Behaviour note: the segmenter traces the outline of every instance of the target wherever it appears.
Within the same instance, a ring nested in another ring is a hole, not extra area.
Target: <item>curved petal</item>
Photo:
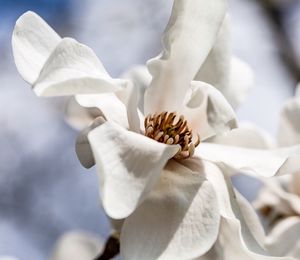
[[[104,209],[110,218],[119,219],[125,218],[133,212],[136,208],[144,199],[151,190],[160,177],[163,168],[169,159],[173,157],[178,152],[179,147],[175,145],[166,145],[155,141],[147,137],[128,131],[112,122],[107,122],[92,130],[88,135],[88,139],[90,143],[96,163],[99,175],[100,183],[100,191]]]
[[[286,190],[283,185],[286,181],[290,184],[293,180],[293,178],[289,178],[288,180],[284,179],[282,180],[278,178],[271,179],[273,180],[264,181],[264,186],[261,193],[259,197],[262,198],[257,200],[257,206],[259,206],[259,200],[262,205],[263,200],[268,205],[275,208],[273,209],[278,212],[279,215],[284,214],[282,215],[300,214],[300,197]],[[293,175],[287,177],[293,177]]]
[[[87,127],[92,123],[94,119],[100,116],[104,117],[103,113],[98,109],[96,108],[89,108],[83,107],[78,103],[74,97],[71,97],[68,101],[65,108],[65,119],[68,124],[72,127],[77,130],[82,130]]]
[[[18,70],[21,75],[28,83],[32,84],[36,81],[43,66],[48,58],[52,52],[54,50],[61,40],[60,36],[39,16],[33,12],[30,11],[23,14],[17,21],[13,32],[12,39],[12,44],[14,59]]]
[[[290,183],[290,187],[289,188],[290,192],[295,194],[299,196],[300,199],[300,171],[298,172],[294,174],[293,173],[292,179]]]
[[[40,73],[38,78],[34,83],[33,88],[37,95],[42,96],[58,96],[82,94],[93,94],[105,92],[112,92],[121,88],[120,85],[126,85],[129,81],[117,79],[112,79],[108,74],[100,61],[90,48],[70,38],[64,38],[56,47],[47,60]]]
[[[115,122],[116,123],[125,128],[129,127],[127,116],[127,112],[126,107],[114,93],[104,93],[102,94],[80,95],[76,95],[76,100],[82,107],[89,108],[97,108],[104,117],[106,120]]]
[[[84,233],[74,232],[70,232],[61,237],[57,243],[52,254],[51,260],[68,260],[72,259],[81,260],[87,260],[94,259],[100,252],[103,246],[103,243],[90,234]]]
[[[147,87],[150,85],[152,78],[151,74],[149,72],[147,67],[143,65],[137,65],[132,67],[126,71],[121,75],[121,78],[128,79],[134,83],[138,88],[138,89],[142,91],[142,95],[143,94]]]
[[[231,50],[230,19],[228,14],[223,22],[222,26],[219,31],[218,36],[214,45],[210,52],[205,61],[196,75],[194,79],[196,81],[202,81],[212,85],[218,89],[218,90],[224,94],[224,90],[228,89],[229,83],[229,78],[231,67],[230,69],[231,55]]]
[[[223,259],[238,260],[242,259],[249,260],[277,260],[275,259],[293,260],[290,258],[281,258],[271,257],[265,250],[262,245],[262,238],[264,237],[262,233],[262,228],[252,208],[240,194],[235,192],[228,174],[230,169],[222,166],[223,176],[219,174],[213,176],[213,180],[217,180],[220,185],[215,186],[215,188],[221,188],[220,194],[224,194],[223,202],[227,205],[224,209],[222,214],[219,234],[217,244],[222,250]],[[227,185],[227,192],[222,187],[224,183]],[[229,202],[231,206],[228,208]],[[224,181],[220,178],[223,177]],[[228,200],[229,197],[230,202]]]
[[[147,88],[150,85],[152,78],[151,74],[149,72],[147,67],[142,65],[138,65],[131,68],[122,74],[121,77],[122,78],[128,79],[132,81],[133,83],[137,88],[139,96],[139,98],[138,96],[139,102],[138,106],[141,111],[144,112],[144,95]]]
[[[210,52],[205,62],[196,75],[194,80],[206,82],[217,88],[226,98],[231,105],[235,108],[241,103],[243,102],[254,83],[254,76],[250,67],[244,62],[236,57],[232,57],[231,46],[230,19],[228,15],[227,15],[220,30],[214,46]]]
[[[249,123],[239,124],[239,127],[228,132],[223,135],[219,135],[212,138],[208,140],[209,142],[219,144],[233,146],[248,148],[259,149],[268,149],[275,148],[275,144],[270,135],[262,129],[253,124]]]
[[[212,246],[216,240],[218,233],[220,218],[217,199],[213,187],[206,179],[204,174],[209,175],[212,169],[209,163],[205,163],[199,171],[195,172],[189,169],[175,161],[171,161],[167,166],[159,182],[153,191],[149,196],[134,213],[125,220],[121,235],[121,254],[125,260],[154,260],[173,259],[171,260],[193,259],[207,252]]]
[[[145,114],[152,114],[156,112],[169,111],[176,111],[182,104],[185,94],[189,87],[190,83],[194,78],[197,72],[206,59],[208,54],[213,46],[225,16],[227,5],[227,0],[175,0],[173,7],[172,14],[163,37],[164,52],[157,58],[152,60],[149,64],[149,70],[153,77],[151,84],[145,94]]]
[[[300,110],[300,99],[298,98],[293,98],[286,102],[281,112],[279,127],[278,135],[278,139],[279,145],[284,146],[288,146],[293,145],[300,144],[300,116],[299,118]]]
[[[289,255],[294,256],[288,253],[292,252],[299,242],[300,224],[300,218],[298,217],[290,217],[286,219],[281,221],[274,227],[272,231],[268,236],[266,240],[266,246],[271,253],[277,256]],[[299,255],[296,256],[299,257]]]
[[[218,163],[222,163],[231,168],[231,174],[236,174],[241,172],[260,177],[271,177],[276,175],[293,174],[300,170],[300,146],[296,146],[287,148],[268,150],[251,149],[207,143],[201,143],[195,151],[195,154],[206,160]]]
[[[126,87],[120,91],[116,92],[116,94],[121,101],[122,101],[126,108],[128,121],[129,129],[131,131],[138,133],[140,133],[141,129],[145,127],[143,125],[144,119],[142,115],[138,109],[138,87],[132,83],[128,83]],[[142,119],[142,121],[140,121],[140,116]]]
[[[249,228],[249,230],[252,234],[253,236],[259,244],[259,245],[263,247],[264,246],[265,234],[262,224],[260,222],[259,218],[254,209],[251,205],[239,192],[235,190],[235,192],[237,200],[238,205],[245,220],[245,222]]]
[[[181,112],[185,117],[191,129],[195,132],[199,133],[201,140],[204,140],[215,135],[231,130],[233,128],[237,127],[237,125],[235,113],[232,108],[225,99],[219,91],[210,85],[203,82],[193,81],[192,84],[192,89],[191,96],[185,107],[183,108]]]
[[[207,178],[213,186],[215,191],[217,195],[220,212],[220,215],[228,219],[235,219],[239,220],[242,224],[242,236],[245,243],[254,245],[256,249],[263,246],[264,238],[265,238],[263,228],[259,220],[257,215],[254,210],[248,202],[239,193],[234,190],[232,183],[230,179],[227,175],[228,172],[226,168],[218,168],[215,164],[214,168],[216,168],[219,170],[210,171]]]
[[[237,260],[242,260],[240,259],[247,260],[295,260],[290,257],[275,257],[267,255],[267,253],[263,251],[250,250],[244,242],[241,229],[241,223],[237,220],[231,219],[221,218],[220,233],[219,238],[220,242],[223,246],[223,255],[224,259]]]
[[[239,106],[246,98],[247,97],[249,92],[254,85],[255,77],[254,78],[254,73],[249,65],[240,59],[236,57],[232,57],[230,67],[231,67],[229,79],[229,84],[228,88],[223,90],[222,92],[231,105],[235,108]]]
[[[76,142],[76,153],[79,160],[82,165],[87,168],[90,168],[95,165],[95,162],[93,152],[90,144],[88,139],[88,135],[92,130],[106,122],[105,121],[104,117],[99,117],[94,120],[92,124],[81,132],[78,136]]]

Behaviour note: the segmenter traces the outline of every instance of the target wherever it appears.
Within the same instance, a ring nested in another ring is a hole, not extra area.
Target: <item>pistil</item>
[[[188,126],[187,120],[185,120],[184,116],[177,116],[175,112],[167,113],[169,112],[164,112],[159,114],[149,115],[146,117],[144,122],[145,126],[145,135],[150,138],[162,143],[170,145],[180,145],[180,149],[178,153],[174,157],[177,159],[186,159],[191,157],[194,153],[195,148],[200,144],[200,138],[198,134],[195,142],[194,143],[192,130]]]

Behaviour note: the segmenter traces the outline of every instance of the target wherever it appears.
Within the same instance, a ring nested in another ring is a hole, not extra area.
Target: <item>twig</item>
[[[259,0],[258,2],[262,5],[271,22],[272,22],[274,26],[274,30],[273,30],[277,37],[278,41],[278,45],[281,53],[281,57],[291,75],[295,80],[296,82],[300,82],[300,66],[292,43],[288,35],[284,26],[283,17],[283,10],[278,6],[274,4],[269,0]]]
[[[114,234],[110,236],[106,242],[103,252],[97,257],[93,260],[109,260],[116,256],[120,253],[120,246],[119,237]]]

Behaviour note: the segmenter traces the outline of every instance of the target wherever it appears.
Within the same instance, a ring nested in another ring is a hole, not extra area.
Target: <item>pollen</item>
[[[194,153],[195,149],[200,143],[200,138],[198,134],[196,139],[194,142],[192,130],[189,127],[187,121],[183,116],[177,116],[176,112],[167,113],[169,112],[164,112],[159,114],[149,115],[146,117],[144,122],[145,128],[145,135],[159,142],[171,145],[180,145],[180,149],[174,158],[179,159],[186,159],[192,157]]]

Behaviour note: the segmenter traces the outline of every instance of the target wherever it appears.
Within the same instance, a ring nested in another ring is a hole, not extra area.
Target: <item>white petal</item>
[[[290,192],[285,189],[284,185],[286,181],[290,184],[294,180],[291,178],[287,179],[274,178],[270,180],[263,180],[264,184],[260,197],[262,197],[261,202],[265,201],[268,206],[274,207],[274,210],[281,214],[285,215],[296,214],[300,214],[300,197]],[[287,176],[292,178],[293,176]],[[257,206],[259,205],[257,201]]]
[[[253,236],[259,244],[259,245],[263,247],[264,246],[265,234],[262,224],[260,222],[259,218],[254,209],[251,205],[239,192],[235,190],[235,193],[237,198],[237,202],[245,221],[245,222],[249,228],[249,230],[252,234]]]
[[[228,132],[223,135],[219,135],[212,138],[208,140],[210,142],[225,145],[242,147],[247,148],[262,149],[266,149],[275,148],[275,144],[270,135],[262,129],[253,124],[249,123],[239,124],[239,127]]]
[[[60,36],[40,17],[36,14],[30,11],[25,13],[17,20],[13,33],[12,40],[12,44],[14,59],[19,72],[24,79],[29,83],[32,84],[36,81],[43,66],[48,58],[52,52],[54,50],[61,40]]]
[[[208,175],[216,168],[211,168],[209,163],[204,163],[196,173],[177,162],[173,161],[168,164],[160,181],[150,195],[134,213],[126,219],[123,228],[121,235],[121,254],[125,260],[154,260],[173,259],[171,260],[193,259],[205,253],[209,250],[216,240],[218,232],[220,218],[217,199],[213,187],[205,178],[205,174]]]
[[[138,66],[134,66],[128,70],[124,72],[121,76],[121,78],[128,79],[132,81],[142,92],[143,93],[150,84],[152,79],[152,77],[150,73],[149,72],[147,67],[143,65],[136,65]]]
[[[267,238],[266,243],[266,245],[269,251],[273,254],[277,256],[289,255],[289,252],[293,250],[297,245],[298,242],[299,244],[300,222],[300,218],[298,217],[290,217],[286,219],[281,221],[274,227],[272,231]]]
[[[141,111],[144,112],[144,95],[147,88],[150,84],[152,79],[152,77],[148,70],[149,69],[145,66],[139,65],[140,66],[135,66],[131,68],[120,76],[123,78],[131,80],[136,87],[137,87],[139,95],[139,102],[138,106]]]
[[[293,174],[300,170],[300,146],[294,146],[294,147],[270,150],[248,149],[244,148],[207,143],[202,143],[196,148],[195,154],[204,159],[207,160],[218,163],[222,163],[228,166],[232,169],[232,175],[241,172],[260,177],[271,177],[276,175]]]
[[[37,80],[34,84],[33,88],[37,95],[42,96],[58,96],[82,94],[92,94],[117,91],[121,85],[125,85],[128,83],[126,80],[112,79],[108,74],[100,61],[92,50],[88,47],[70,38],[64,38],[57,46],[45,63]]]
[[[290,182],[290,187],[289,187],[291,192],[299,196],[300,199],[300,171],[296,173],[292,176],[291,184]]]
[[[76,142],[76,153],[79,160],[82,165],[87,168],[91,168],[95,163],[93,152],[88,139],[88,135],[90,131],[97,127],[101,125],[106,121],[103,117],[99,117],[94,120],[92,124],[81,132],[78,136]]]
[[[72,259],[81,260],[90,260],[95,258],[100,252],[104,244],[90,234],[76,232],[72,232],[64,235],[57,243],[51,258],[51,260],[68,260]]]
[[[254,80],[255,82],[254,74],[251,68],[248,64],[236,57],[231,58],[231,67],[229,81],[229,85],[227,89],[224,89],[224,92],[222,92],[231,105],[235,108],[239,106],[242,102],[243,103],[252,87],[254,86]]]
[[[220,242],[223,246],[223,259],[234,260],[289,260],[293,260],[293,258],[287,257],[278,257],[268,256],[266,252],[262,251],[250,250],[244,242],[243,240],[240,222],[238,220],[222,218],[221,221],[220,234],[219,236]]]
[[[76,96],[76,100],[82,107],[89,108],[96,108],[101,112],[99,113],[103,114],[106,120],[115,122],[116,123],[125,128],[129,127],[127,116],[127,112],[126,107],[114,93],[105,93],[101,94],[83,95],[78,95]]]
[[[164,50],[161,56],[151,61],[149,65],[149,70],[153,77],[152,82],[145,95],[145,114],[166,111],[176,111],[182,104],[185,94],[189,87],[190,83],[194,78],[197,72],[206,59],[208,54],[213,46],[226,13],[227,1],[223,0],[175,0],[173,7],[172,14],[165,32],[163,39]]]
[[[161,172],[167,161],[175,155],[178,151],[179,147],[175,145],[171,146],[157,142],[147,137],[128,131],[112,122],[107,122],[89,133],[88,137],[94,156],[99,174],[100,184],[100,191],[104,209],[110,218],[120,219],[125,218],[132,213],[150,191],[160,177]]]
[[[128,121],[129,129],[131,131],[133,131],[137,133],[140,133],[141,127],[145,127],[143,125],[144,120],[142,115],[141,114],[138,109],[138,97],[139,99],[138,92],[138,87],[132,83],[128,83],[126,87],[120,91],[116,92],[116,94],[121,101],[122,101],[126,108]],[[140,115],[142,118],[142,120],[140,120]]]
[[[219,31],[218,36],[214,45],[203,65],[198,72],[194,79],[194,80],[198,81],[202,81],[212,85],[222,92],[224,95],[224,91],[228,88],[229,82],[231,55],[231,49],[230,20],[228,14],[223,22],[222,26]]]
[[[205,140],[205,139],[213,136],[230,130],[233,128],[237,127],[235,113],[232,108],[226,100],[219,91],[210,85],[203,82],[193,81],[192,84],[192,91],[190,99],[186,105],[181,112],[185,117],[189,125],[193,131],[199,133],[201,140]]]
[[[127,115],[132,111],[133,115],[131,118],[131,122],[136,122],[134,116],[134,107],[136,110],[136,107],[131,105],[131,110],[127,110],[125,104],[113,93],[103,93],[105,94],[77,95],[76,100],[82,107],[93,111],[93,115],[98,116],[96,115],[102,116],[108,121],[114,122],[126,129],[130,128]],[[81,132],[78,137],[76,143],[76,149],[77,155],[81,163],[84,167],[89,168],[93,166],[95,162],[93,156],[87,136],[92,129],[99,125],[96,121],[94,124]],[[73,114],[69,116],[69,121],[77,118],[81,116],[80,114]],[[130,97],[130,95],[125,95],[124,98],[125,99]],[[124,91],[127,91],[127,87]],[[73,110],[72,112],[77,112]],[[77,122],[81,120],[76,120]]]
[[[300,99],[298,98],[294,98],[289,100],[285,103],[281,113],[278,136],[278,141],[281,146],[288,146],[293,145],[300,144],[300,116],[299,118],[300,110]]]
[[[228,171],[224,167],[211,172],[207,176],[207,178],[213,186],[218,198],[219,205],[220,211],[220,215],[228,219],[238,219],[242,224],[242,235],[245,243],[252,244],[259,248],[263,245],[264,239],[264,233],[263,228],[260,223],[257,215],[254,210],[251,206],[239,193],[234,191],[232,183],[228,175]],[[222,169],[223,172],[219,171]],[[218,166],[214,166],[215,168]]]
[[[87,108],[82,106],[78,103],[74,97],[71,97],[66,105],[65,112],[65,119],[70,126],[77,130],[82,130],[87,127],[92,123],[94,119],[100,116],[104,117],[103,113],[98,109],[96,108]]]

